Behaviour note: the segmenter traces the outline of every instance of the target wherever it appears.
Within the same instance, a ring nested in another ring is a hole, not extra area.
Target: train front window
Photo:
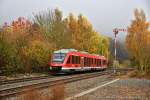
[[[65,53],[54,53],[52,57],[52,62],[57,63],[63,63],[64,59],[66,55]]]

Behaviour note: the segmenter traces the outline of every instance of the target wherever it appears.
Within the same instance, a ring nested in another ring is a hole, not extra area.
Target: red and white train
[[[52,56],[50,63],[49,61],[50,71],[55,72],[70,72],[75,71],[92,70],[100,70],[105,69],[107,68],[107,64],[108,62],[104,56],[97,55],[93,54],[90,54],[86,52],[78,52],[77,50],[73,49],[60,49],[62,50],[54,51],[54,52]]]

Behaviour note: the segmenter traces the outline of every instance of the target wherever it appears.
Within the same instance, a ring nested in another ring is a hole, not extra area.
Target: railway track
[[[111,74],[110,71],[107,71],[103,72],[99,72],[86,74],[76,75],[71,76],[59,77],[59,79],[55,78],[51,79],[53,80],[42,82],[36,83],[28,85],[17,86],[15,87],[0,89],[0,97],[3,98],[10,96],[17,95],[15,94],[25,93],[23,92],[28,91],[36,89],[40,89],[45,88],[56,85],[60,82],[63,82],[64,84],[69,83],[76,81],[77,81],[90,78],[97,77],[102,75],[106,75]]]
[[[44,79],[51,78],[54,76],[37,76],[39,77],[35,77],[21,78],[9,80],[4,80],[0,81],[0,85],[11,84],[15,83],[28,81],[37,80]],[[110,70],[123,71],[130,71],[135,69],[132,68],[127,68],[125,69],[121,68],[123,69],[120,68],[118,69],[112,69]]]
[[[17,94],[20,94],[26,92],[27,91],[35,90],[35,89],[43,89],[44,88],[50,87],[56,85],[61,82],[62,83],[66,84],[66,83],[71,83],[71,82],[79,81],[84,79],[94,78],[94,77],[102,76],[102,75],[110,75],[111,76],[111,74],[113,74],[113,70],[101,71],[101,72],[95,72],[95,73],[86,73],[87,74],[71,75],[71,76],[63,76],[63,77],[53,77],[53,78],[49,78],[49,81],[48,78],[46,80],[43,76],[43,79],[42,78],[40,79],[40,78],[39,79],[38,78],[34,80],[31,81],[30,79],[29,80],[27,79],[28,82],[30,80],[31,82],[32,82],[32,84],[26,84],[26,85],[15,85],[11,87],[0,88],[0,98],[4,98],[9,96],[13,96]],[[129,71],[129,69],[128,70],[123,70],[121,69],[121,70],[117,70],[117,71]],[[14,82],[14,83],[13,82],[11,84],[18,84]],[[24,82],[24,81],[20,81],[20,82]],[[41,81],[39,82],[39,80]],[[33,83],[32,81],[34,81]],[[19,82],[19,80],[18,81]],[[38,81],[37,80],[38,80]],[[9,83],[9,82],[8,82]],[[23,84],[23,83],[22,83]]]
[[[39,77],[35,77],[21,78],[9,80],[4,80],[0,81],[0,85],[11,84],[15,83],[28,81],[37,80],[44,79],[52,77],[53,76],[37,76]]]
[[[22,78],[15,79],[9,80],[1,80],[0,82],[0,86],[3,85],[16,83],[23,82],[31,81],[36,80],[45,79],[52,78],[57,76],[61,76],[59,75],[51,76],[45,75],[47,76],[38,76],[34,77]],[[83,73],[74,73],[74,75],[77,74],[85,74]],[[66,74],[62,74],[60,75],[64,75]],[[70,74],[69,73],[69,75],[70,75]]]

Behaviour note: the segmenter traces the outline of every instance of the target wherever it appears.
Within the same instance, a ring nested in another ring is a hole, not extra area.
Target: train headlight
[[[49,67],[50,72],[52,69],[52,67]]]

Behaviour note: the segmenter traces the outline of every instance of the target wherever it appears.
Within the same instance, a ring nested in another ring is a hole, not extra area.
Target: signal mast
[[[117,50],[116,52],[117,46],[117,35],[120,31],[124,32],[128,31],[125,29],[121,29],[115,28],[114,30],[113,28],[114,37],[115,35],[114,42],[114,60],[116,63],[117,60],[117,56],[116,58],[117,54]],[[114,67],[114,73],[116,73],[116,68],[115,70],[116,66],[112,66]]]

